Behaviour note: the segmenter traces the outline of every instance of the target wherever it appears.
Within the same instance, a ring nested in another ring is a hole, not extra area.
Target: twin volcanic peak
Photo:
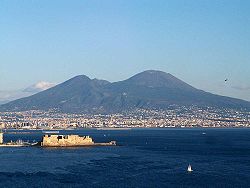
[[[58,109],[60,111],[70,113],[102,113],[121,112],[124,110],[131,110],[139,108],[152,109],[164,109],[169,107],[169,105],[187,105],[208,106],[232,108],[250,109],[250,102],[233,98],[216,95],[199,90],[171,75],[171,74],[160,71],[149,70],[138,74],[126,80],[112,83],[104,80],[92,79],[84,75],[79,75],[53,87],[29,97],[19,99],[0,106],[0,111],[13,111],[36,110],[46,110],[54,108]]]

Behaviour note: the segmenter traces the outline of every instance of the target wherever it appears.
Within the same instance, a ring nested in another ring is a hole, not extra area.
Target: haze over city
[[[250,38],[249,11],[250,1],[212,1],[199,1],[195,0],[185,1],[139,1],[75,1],[71,3],[62,0],[58,1],[0,1],[0,28],[1,32],[0,39],[0,98],[7,94],[17,90],[23,90],[39,82],[57,84],[77,75],[84,74],[92,78],[102,78],[113,82],[126,79],[130,76],[148,69],[159,70],[170,73],[191,85],[199,89],[222,95],[243,99],[250,101],[250,62],[249,46]]]

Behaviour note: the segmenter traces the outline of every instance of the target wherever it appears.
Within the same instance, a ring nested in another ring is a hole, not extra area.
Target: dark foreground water
[[[250,187],[250,129],[144,129],[142,130],[122,130],[118,131],[92,130],[64,131],[60,132],[68,134],[72,133],[92,136],[96,142],[101,142],[115,140],[121,146],[113,147],[96,147],[74,148],[42,148],[38,147],[14,148],[0,148],[0,187],[113,187],[219,187]],[[41,131],[36,131],[25,134],[14,134],[10,132],[4,136],[5,141],[14,140],[21,138],[25,140],[39,140],[42,134]],[[194,171],[191,173],[187,173],[187,167],[190,162]]]

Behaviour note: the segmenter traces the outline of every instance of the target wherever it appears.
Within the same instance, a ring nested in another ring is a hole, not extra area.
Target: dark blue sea
[[[69,134],[90,135],[97,142],[107,142],[112,140],[116,140],[119,146],[113,147],[89,147],[67,148],[44,148],[38,147],[0,148],[0,187],[93,187],[151,187],[149,188],[161,187],[250,187],[250,129],[135,129],[131,130],[85,130],[59,131],[63,134]],[[24,140],[34,141],[39,141],[42,135],[42,131],[34,131],[18,132],[8,131],[4,136],[4,141],[16,140],[20,138]],[[192,173],[187,173],[187,168],[190,163],[193,169]]]

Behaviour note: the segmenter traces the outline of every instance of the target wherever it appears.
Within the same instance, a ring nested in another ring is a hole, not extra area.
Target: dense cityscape
[[[110,114],[97,114],[93,115],[87,114],[71,114],[61,113],[56,110],[43,111],[39,110],[35,110],[19,112],[4,112],[0,113],[0,125],[1,129],[66,129],[89,128],[161,128],[174,127],[178,128],[205,127],[250,127],[250,112],[241,110],[225,109],[218,109],[210,107],[202,108],[195,106],[183,107],[173,106],[166,110],[153,110],[139,109],[122,113]]]

